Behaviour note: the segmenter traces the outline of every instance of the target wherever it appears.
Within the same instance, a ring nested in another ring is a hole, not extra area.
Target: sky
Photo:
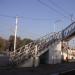
[[[73,16],[73,20],[74,20],[75,14],[75,0],[0,0],[0,36],[1,36],[8,39],[10,35],[14,35],[15,26],[15,22],[16,18],[12,18],[17,16],[19,17],[18,20],[18,27],[17,36],[20,36],[22,38],[27,38],[36,39],[47,34],[52,32],[56,32],[60,31],[66,27],[71,23],[71,15]]]

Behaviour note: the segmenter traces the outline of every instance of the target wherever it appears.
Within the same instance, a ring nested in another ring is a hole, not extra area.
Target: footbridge
[[[10,52],[9,57],[10,55],[10,60],[11,62],[16,64],[16,66],[23,67],[29,67],[36,66],[34,67],[38,66],[41,61],[41,60],[45,62],[47,64],[52,64],[61,63],[63,58],[63,60],[66,60],[66,56],[68,58],[70,54],[70,56],[71,58],[69,59],[74,58],[75,58],[75,56],[71,54],[70,53],[71,50],[66,43],[68,41],[72,38],[74,37],[75,31],[75,22],[74,22],[67,27],[66,28],[59,32],[54,32],[46,35],[36,40],[35,40],[32,42],[19,48],[20,49],[16,49],[16,51]]]

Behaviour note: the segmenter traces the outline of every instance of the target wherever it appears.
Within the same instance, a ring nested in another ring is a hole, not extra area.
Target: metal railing
[[[10,58],[12,61],[13,62],[17,63],[18,64],[22,62],[24,59],[24,61],[30,58],[30,57],[34,57],[36,49],[35,45],[36,46],[37,44],[37,53],[36,54],[38,57],[39,53],[40,53],[44,51],[45,51],[45,49],[49,50],[47,49],[48,47],[49,46],[53,43],[57,41],[60,41],[62,39],[62,35],[61,32],[57,32],[59,33],[52,33],[47,35],[32,42],[28,44],[23,46],[16,50],[15,54],[13,50],[13,52],[10,52]]]

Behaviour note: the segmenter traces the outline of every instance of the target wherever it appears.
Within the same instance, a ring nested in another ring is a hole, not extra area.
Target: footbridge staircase
[[[48,51],[48,46],[55,42],[56,41],[60,41],[61,39],[61,32],[57,32],[59,33],[51,33],[47,35],[32,42],[28,44],[23,46],[16,50],[16,52],[12,51],[14,52],[10,52],[10,60],[12,60],[12,62],[13,62],[17,65],[21,64],[21,63],[26,61],[32,58],[36,59],[34,58],[38,57],[47,51]],[[34,61],[35,61],[35,60],[34,59]]]
[[[69,40],[70,37],[74,35],[75,31],[75,22],[74,22],[71,24],[63,30],[59,32],[56,33],[56,32],[51,33],[46,35],[45,36],[33,41],[33,42],[30,43],[21,47],[18,49],[17,48],[15,52],[13,51],[14,52],[10,52],[9,57],[10,55],[10,60],[11,62],[17,64],[15,65],[19,65],[23,63],[24,62],[29,63],[27,62],[31,62],[27,60],[33,59],[32,64],[33,62],[33,66],[37,57],[37,60],[40,56],[49,50],[48,47],[55,43],[56,42],[65,41]]]

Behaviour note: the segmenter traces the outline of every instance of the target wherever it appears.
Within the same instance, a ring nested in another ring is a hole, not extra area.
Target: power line
[[[16,18],[16,16],[12,16],[0,14],[1,17],[11,18],[15,19],[13,18]]]
[[[53,18],[39,18],[27,17],[20,16],[20,18],[26,19],[29,20],[51,20]]]
[[[70,17],[71,21],[71,24],[73,22],[75,18],[74,19],[74,15],[69,13],[69,12],[59,5],[52,0],[49,0],[49,2],[53,4],[55,7],[59,8],[62,12],[66,13],[66,15]]]
[[[70,13],[62,7],[54,2],[53,0],[49,0],[49,2],[53,4],[53,5],[61,10],[63,10],[64,13],[68,14],[69,17],[70,15]]]
[[[27,20],[51,20],[53,18],[37,18],[29,17],[19,16],[18,18],[26,19]],[[4,15],[0,14],[1,17],[10,18],[15,19],[17,17],[15,16]]]
[[[62,16],[67,18],[69,17],[65,15],[54,8],[40,0],[37,0],[37,1],[48,8],[52,10],[58,14],[62,15]]]

